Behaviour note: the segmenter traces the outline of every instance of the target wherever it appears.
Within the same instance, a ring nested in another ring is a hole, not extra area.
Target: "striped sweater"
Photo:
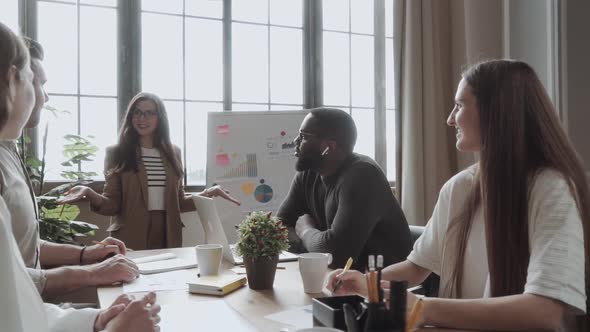
[[[165,202],[164,198],[165,190],[165,184],[166,174],[161,155],[159,150],[154,148],[142,148],[142,161],[146,170],[148,186],[148,211],[161,210],[165,210]]]

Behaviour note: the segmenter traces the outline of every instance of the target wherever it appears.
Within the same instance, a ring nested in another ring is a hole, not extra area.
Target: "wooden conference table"
[[[309,295],[304,292],[297,262],[279,263],[279,266],[284,266],[285,270],[277,270],[273,290],[253,291],[246,286],[221,298],[211,296],[191,294],[186,290],[157,291],[157,302],[161,305],[175,305],[180,308],[184,307],[189,308],[191,303],[199,301],[208,301],[221,299],[237,312],[240,316],[257,330],[272,332],[286,331],[293,332],[296,328],[265,318],[265,316],[282,311],[298,308],[312,303],[312,298],[325,296],[329,293]],[[175,248],[169,249],[129,252],[128,257],[134,258],[170,252],[175,254],[179,257],[194,257],[195,249],[190,248]],[[123,291],[123,286],[115,286],[111,287],[101,287],[97,289],[100,308],[107,308]],[[194,331],[199,331],[198,325],[188,311],[186,314],[178,316],[186,320],[187,326],[194,326]],[[426,328],[419,331],[429,332],[458,331],[452,330]],[[225,261],[221,264],[223,269],[228,269],[234,266]],[[137,292],[136,297],[143,295]],[[198,269],[194,269],[196,274]]]

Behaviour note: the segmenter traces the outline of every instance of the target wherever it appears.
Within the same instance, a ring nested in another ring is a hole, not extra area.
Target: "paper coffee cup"
[[[196,251],[197,261],[200,276],[213,275],[218,275],[221,262],[223,246],[220,244],[205,244],[203,245],[198,245],[195,247]]]

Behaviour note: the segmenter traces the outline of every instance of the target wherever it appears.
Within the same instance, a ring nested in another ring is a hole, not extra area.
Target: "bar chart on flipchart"
[[[295,173],[295,145],[293,141],[298,134],[300,125],[308,111],[295,111],[226,112],[208,112],[207,135],[207,158],[206,177],[207,186],[220,184],[242,203],[239,207],[218,199],[216,202],[222,222],[230,240],[235,231],[233,226],[238,223],[251,211],[258,210],[276,212],[288,192]]]

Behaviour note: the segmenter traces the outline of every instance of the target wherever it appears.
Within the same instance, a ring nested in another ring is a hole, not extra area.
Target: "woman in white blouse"
[[[456,128],[457,150],[479,153],[479,162],[454,176],[442,188],[431,218],[406,261],[390,266],[383,270],[383,280],[407,280],[410,286],[421,284],[432,271],[441,277],[439,298],[423,298],[423,314],[418,324],[468,329],[505,330],[550,330],[581,331],[587,323],[587,309],[590,205],[590,198],[582,164],[560,124],[558,115],[533,69],[524,62],[509,60],[495,60],[477,64],[464,72],[457,89],[455,105],[447,121],[448,125]],[[353,270],[339,277],[339,269],[329,276],[328,288],[332,290],[337,279],[343,281],[336,294],[356,293],[367,295],[364,274]],[[417,299],[410,294],[409,305]]]

